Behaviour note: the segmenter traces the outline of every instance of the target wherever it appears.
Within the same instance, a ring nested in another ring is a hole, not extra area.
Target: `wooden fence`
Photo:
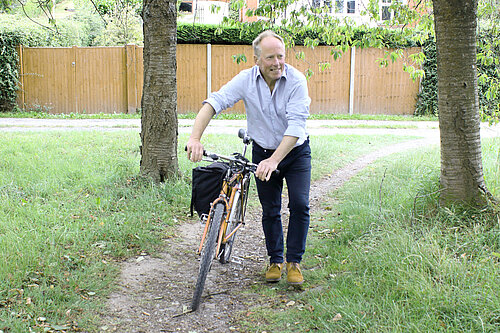
[[[21,88],[18,95],[18,105],[22,108],[41,108],[51,113],[131,113],[140,108],[143,80],[143,68],[142,47],[128,45],[123,47],[30,48],[19,47]],[[287,62],[303,71],[310,68],[314,73],[308,84],[311,100],[311,113],[362,114],[413,114],[420,82],[413,82],[402,69],[402,59],[384,68],[379,67],[376,60],[384,57],[384,50],[374,49],[351,49],[335,62],[328,47],[318,47],[314,49],[296,47],[287,51]],[[177,48],[177,73],[178,113],[196,112],[210,91],[215,91],[240,71],[253,65],[253,54],[250,46],[207,45],[193,45],[179,44]],[[231,59],[234,54],[245,54],[248,62],[237,64]],[[319,63],[330,62],[331,68],[319,71]],[[233,109],[237,112],[244,112],[243,105],[240,101]],[[420,52],[419,47],[406,50],[405,55]],[[305,60],[298,60],[295,55],[304,51]]]

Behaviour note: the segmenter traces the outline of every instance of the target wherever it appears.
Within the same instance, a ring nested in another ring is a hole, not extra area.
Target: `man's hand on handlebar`
[[[255,173],[256,177],[262,181],[268,181],[270,178],[273,172],[277,169],[278,163],[277,163],[273,160],[270,158],[263,160],[259,163]]]
[[[190,161],[194,162],[198,162],[202,160],[203,156],[204,148],[200,141],[201,140],[190,138],[187,143],[186,145],[187,157]]]

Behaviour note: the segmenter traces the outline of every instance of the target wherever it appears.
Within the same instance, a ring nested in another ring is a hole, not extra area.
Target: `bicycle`
[[[191,304],[191,311],[196,311],[199,307],[207,276],[214,259],[218,260],[223,264],[229,263],[237,231],[244,225],[244,221],[251,177],[257,169],[257,165],[250,162],[245,156],[247,148],[252,141],[244,129],[240,129],[237,136],[242,139],[244,146],[242,153],[234,153],[230,156],[226,156],[213,153],[204,152],[204,161],[214,162],[217,161],[222,162],[228,165],[228,169],[223,179],[222,188],[219,195],[212,203],[209,213],[202,220],[206,220],[203,233],[197,253],[201,256],[200,260],[199,271]]]

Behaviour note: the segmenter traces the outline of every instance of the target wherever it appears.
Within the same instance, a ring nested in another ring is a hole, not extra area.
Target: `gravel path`
[[[366,135],[388,134],[418,136],[438,140],[439,136],[438,121],[388,121],[366,120],[307,120],[308,131],[312,135],[349,134]],[[22,118],[0,118],[0,132],[25,131],[41,131],[58,130],[62,131],[79,130],[99,130],[104,131],[131,130],[140,131],[140,119],[44,119]],[[225,133],[232,134],[236,133],[238,128],[246,127],[246,120],[221,120],[213,119],[205,132],[209,133]],[[487,137],[500,136],[500,124],[491,127],[486,123],[481,123],[481,137]],[[179,119],[179,133],[189,133],[194,120],[190,119]]]

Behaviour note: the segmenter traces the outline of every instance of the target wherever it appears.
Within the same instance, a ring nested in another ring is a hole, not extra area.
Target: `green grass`
[[[75,113],[67,114],[52,114],[41,111],[19,111],[17,112],[12,112],[0,113],[0,118],[29,118],[52,119],[140,119],[141,117],[140,113],[132,114],[79,114]],[[373,120],[396,121],[438,121],[437,117],[429,116],[412,116],[390,115],[363,115],[357,114],[353,115],[343,114],[311,114],[309,119],[320,120]],[[221,113],[217,119],[238,120],[246,119],[246,114],[230,113]],[[196,112],[189,112],[191,113],[178,114],[178,119],[194,119],[196,116]]]
[[[312,179],[316,180],[324,176],[329,174],[333,171],[342,167],[348,163],[353,161],[360,156],[394,143],[413,138],[411,137],[404,137],[389,135],[368,136],[360,135],[348,135],[338,134],[331,136],[315,136],[311,138],[312,162]]]
[[[140,119],[141,117],[140,113],[130,114],[117,113],[113,114],[106,114],[102,113],[96,114],[72,113],[68,114],[53,114],[45,112],[37,111],[18,111],[16,112],[0,112],[0,118],[26,118],[49,119]]]
[[[174,221],[185,222],[190,198],[190,186],[186,176],[157,186],[139,177],[139,137],[135,131],[101,132],[97,131],[19,132],[0,133],[0,231],[0,330],[5,327],[14,332],[40,331],[76,327],[87,332],[97,331],[100,319],[97,314],[103,310],[106,297],[112,289],[122,260],[143,253],[153,254],[162,248],[163,237],[173,233]],[[406,138],[388,137],[340,136],[318,137],[312,140],[315,179],[368,151]],[[206,135],[203,140],[208,150],[228,153],[240,150],[241,142],[233,135]],[[186,159],[182,148],[187,140],[187,134],[179,137],[179,165],[182,173],[187,176],[194,165]]]
[[[290,291],[284,282],[274,286],[256,286],[267,305],[253,308],[240,322],[251,331],[305,332],[311,330],[330,332],[349,331],[497,331],[500,326],[499,297],[500,230],[498,212],[436,208],[439,171],[439,151],[433,147],[386,158],[370,166],[332,195],[321,211],[313,212],[308,248],[303,264],[307,282],[302,292]],[[135,131],[105,132],[34,132],[0,133],[0,307],[0,328],[7,327],[13,332],[39,331],[76,326],[86,332],[97,331],[106,297],[112,289],[122,260],[143,253],[153,254],[162,248],[162,239],[173,232],[173,221],[185,222],[190,196],[190,187],[185,176],[159,186],[139,178],[139,137]],[[407,138],[384,136],[356,136],[336,135],[312,137],[313,178],[317,179],[368,152]],[[495,195],[500,196],[500,139],[482,141],[486,184]],[[209,135],[203,137],[206,149],[227,154],[240,149],[240,142],[234,135]],[[183,148],[188,136],[184,134],[179,137],[179,165],[182,173],[187,176],[194,165],[185,158]]]
[[[421,116],[399,115],[379,115],[359,114],[355,114],[351,115],[347,114],[332,114],[324,113],[326,114],[319,113],[321,114],[311,114],[309,119],[328,120],[373,120],[396,121],[436,121],[439,119],[435,116]]]
[[[366,128],[370,129],[375,128],[398,129],[418,129],[418,125],[393,124],[386,124],[382,125],[372,124],[354,124],[350,125],[346,124],[347,125],[332,125],[320,126],[323,128]]]
[[[500,208],[490,207],[481,211],[475,209],[438,207],[439,151],[437,147],[399,154],[377,162],[364,170],[332,195],[321,211],[315,212],[312,220],[307,252],[303,263],[307,283],[301,291],[290,291],[283,281],[270,293],[265,291],[269,286],[257,286],[256,290],[270,297],[250,310],[251,315],[240,320],[251,331],[256,322],[260,322],[259,331],[302,332],[312,331],[325,332],[498,332],[500,328],[500,229]],[[483,149],[485,178],[489,188],[496,196],[500,197],[500,139],[483,140]]]

